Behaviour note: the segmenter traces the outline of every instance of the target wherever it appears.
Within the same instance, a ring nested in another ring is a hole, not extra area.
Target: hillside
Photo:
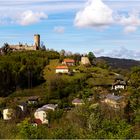
[[[120,138],[124,139],[135,138],[139,138],[139,129],[138,124],[139,118],[139,94],[140,84],[139,80],[140,74],[140,67],[136,67],[129,71],[124,69],[124,74],[109,68],[104,57],[98,58],[96,59],[101,61],[95,62],[95,57],[89,57],[92,58],[93,65],[84,65],[80,64],[79,55],[68,56],[62,57],[57,51],[46,51],[15,52],[0,56],[0,75],[1,79],[0,90],[0,139],[42,139],[84,139],[105,138],[109,139]],[[67,63],[68,70],[67,74],[65,71],[62,67],[60,72],[56,74],[56,67],[65,65],[61,63],[66,59],[64,58],[74,58],[76,64],[71,65]],[[115,63],[119,68],[124,63],[134,63],[129,60],[121,63],[120,60],[109,58],[108,62],[114,69]],[[9,113],[2,113],[6,110]],[[128,77],[130,82],[127,81]]]
[[[101,56],[103,57],[98,57],[97,60],[100,60],[101,59],[106,61],[109,65],[110,67],[111,65],[111,68],[115,69],[115,68],[130,69],[135,66],[140,66],[140,61],[138,61],[130,59],[121,59],[117,58],[105,57]]]

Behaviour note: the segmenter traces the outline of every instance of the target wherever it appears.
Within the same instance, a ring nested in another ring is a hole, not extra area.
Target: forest
[[[1,55],[0,56],[0,132],[0,138],[3,139],[104,139],[140,139],[140,73],[140,65],[135,66],[128,69],[123,69],[123,67],[113,68],[105,59],[97,59],[95,55],[91,51],[85,56],[89,58],[90,65],[83,66],[79,63],[83,55],[78,53],[73,54],[73,53],[62,50],[59,52],[52,50],[38,50],[40,51],[11,52]],[[7,107],[11,107],[15,108],[19,101],[24,101],[31,96],[39,96],[40,99],[37,105],[28,106],[28,112],[19,118],[17,114],[12,120],[7,121],[3,120],[2,114],[2,110]],[[49,111],[47,115],[49,122],[48,126],[42,124],[35,126],[31,124],[34,118],[34,111],[43,105],[48,103],[53,104],[58,104],[58,109],[55,111]],[[125,108],[115,109],[103,103],[104,96],[113,92],[116,96],[125,96]],[[70,67],[71,73],[69,74],[55,74],[55,67],[60,64],[66,58],[74,59],[76,65]],[[126,90],[112,91],[110,87],[116,77],[116,73],[124,78],[127,84]],[[72,103],[73,98],[79,98],[84,101],[84,105],[77,106],[75,107]],[[92,96],[92,101],[87,100]],[[72,72],[74,68],[76,72]]]

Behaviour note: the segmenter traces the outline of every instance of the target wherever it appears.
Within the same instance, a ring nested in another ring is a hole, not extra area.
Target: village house
[[[75,64],[75,60],[71,59],[64,59],[62,63],[63,64],[69,66],[74,66]]]
[[[77,98],[73,100],[72,103],[72,104],[76,106],[81,105],[85,104],[83,103],[85,102],[81,99]]]
[[[35,111],[34,115],[35,119],[36,121],[36,119],[41,121],[42,124],[48,124],[47,113],[46,114],[47,109],[43,108],[39,108]]]
[[[27,103],[23,102],[18,105],[18,107],[23,111],[21,112],[26,112],[27,110]]]
[[[104,100],[103,102],[107,104],[111,107],[115,108],[116,109],[123,108],[125,104],[124,101],[124,96],[117,96],[112,94],[108,94]]]
[[[57,104],[49,104],[42,106],[42,108],[46,108],[46,109],[55,111],[58,106]]]
[[[29,97],[27,102],[28,102],[29,105],[33,105],[38,104],[39,98],[39,96],[32,96],[30,97]]]
[[[126,87],[126,82],[124,81],[118,81],[114,83],[113,82],[112,89],[116,90],[120,90],[120,89],[124,90]]]
[[[9,107],[8,109],[8,107],[4,109],[3,110],[3,118],[4,120],[19,119],[24,117],[27,110],[27,106],[24,105],[26,104],[21,104],[17,105],[13,108]]]
[[[35,120],[37,120],[37,122],[40,122],[40,120],[42,124],[48,124],[49,122],[48,123],[47,112],[50,110],[55,111],[58,105],[57,104],[53,105],[55,104],[49,104],[42,106],[42,107],[37,109],[34,114]]]
[[[64,73],[68,74],[69,73],[69,69],[68,66],[57,66],[56,69],[56,73]]]
[[[3,110],[3,119],[6,120],[11,120],[12,119],[14,114],[14,110],[11,108],[7,108]]]
[[[122,90],[126,89],[126,83],[124,79],[120,76],[118,76],[117,78],[116,76],[114,83],[112,85],[112,90],[121,90],[122,88]]]

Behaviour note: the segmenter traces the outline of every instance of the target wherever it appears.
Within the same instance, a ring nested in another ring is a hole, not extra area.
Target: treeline
[[[58,59],[59,57],[59,53],[55,51],[27,51],[25,52],[15,52],[0,56],[0,80],[1,78],[0,87],[0,96],[7,96],[18,88],[30,88],[35,86],[43,82],[44,81],[43,76],[43,68],[48,64],[50,59]]]

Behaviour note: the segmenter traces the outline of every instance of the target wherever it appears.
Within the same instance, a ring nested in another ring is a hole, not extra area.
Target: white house
[[[42,124],[48,124],[48,122],[46,110],[43,109],[45,108],[39,108],[35,111],[34,115],[35,119],[37,119],[41,120]]]
[[[3,112],[3,119],[6,120],[11,120],[14,114],[14,110],[11,108],[6,108],[8,109],[4,109]]]
[[[56,69],[56,73],[69,73],[69,69],[68,66],[57,66]]]
[[[114,88],[115,90],[122,89],[123,89],[124,91],[125,87],[124,85],[115,85]]]
[[[116,90],[120,90],[120,89],[124,90],[126,87],[126,82],[124,81],[117,81],[112,85],[112,89]]]
[[[52,104],[48,104],[46,105],[45,105],[40,108],[38,108],[34,114],[35,119],[37,119],[41,120],[42,124],[48,124],[47,114],[47,110],[48,112],[50,110],[55,111],[58,105],[56,104],[57,105]]]

